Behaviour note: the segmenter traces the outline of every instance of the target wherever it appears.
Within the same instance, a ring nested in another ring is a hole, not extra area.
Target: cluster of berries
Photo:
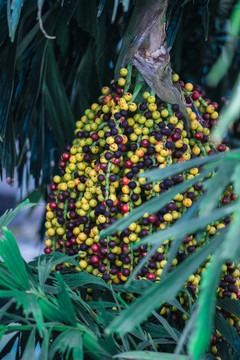
[[[79,267],[68,264],[78,271],[86,271],[96,276],[101,276],[103,280],[109,283],[117,284],[125,282],[136,266],[146,256],[149,246],[140,244],[134,251],[131,244],[139,242],[148,234],[168,227],[184,213],[200,195],[204,189],[200,181],[186,191],[174,197],[170,203],[156,213],[146,213],[143,217],[123,231],[114,233],[106,238],[101,237],[101,231],[132,211],[137,206],[154,197],[159,196],[177,184],[195,177],[200,172],[197,167],[163,180],[149,184],[141,174],[153,168],[163,168],[174,163],[187,161],[193,158],[209,155],[230,150],[224,143],[216,145],[212,144],[209,137],[211,128],[216,123],[218,104],[205,98],[205,94],[200,86],[182,82],[175,73],[171,80],[182,88],[190,121],[190,134],[184,129],[184,118],[177,104],[167,104],[162,101],[144,84],[133,86],[134,80],[129,78],[128,70],[122,67],[118,79],[103,88],[97,103],[93,103],[80,120],[76,122],[75,138],[72,145],[68,145],[59,162],[59,175],[54,176],[50,189],[50,201],[47,205],[45,253],[49,255],[52,251],[63,252],[71,256],[79,253]],[[193,233],[185,237],[177,255],[170,266],[169,272],[192,253],[219,230],[232,222],[229,216],[219,222],[209,225],[201,242],[197,242]],[[167,240],[157,250],[138,274],[138,278],[146,278],[150,280],[159,280],[166,264],[171,240]],[[239,278],[227,273],[222,279],[218,293],[220,297],[239,297],[238,286]],[[192,275],[185,285],[190,287],[197,296],[202,269],[197,273]],[[221,206],[234,201],[236,197],[230,185],[220,200]],[[165,305],[160,313],[168,315],[169,308]],[[187,304],[188,299],[182,296],[179,302]],[[55,266],[58,272],[63,268],[63,264]],[[240,272],[234,267],[234,273]],[[230,272],[229,266],[225,271]],[[177,312],[172,314],[177,317]]]

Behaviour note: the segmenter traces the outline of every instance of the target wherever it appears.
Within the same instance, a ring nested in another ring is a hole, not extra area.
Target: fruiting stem
[[[127,93],[131,84],[132,71],[133,65],[132,66],[132,61],[130,61],[127,67],[128,71],[128,73],[126,79],[126,83],[124,91],[124,94]]]
[[[139,72],[137,73],[136,84],[133,92],[133,96],[130,102],[134,102],[134,101],[137,97],[137,96],[145,84],[145,82],[141,74]]]
[[[105,196],[105,202],[108,198],[109,181],[110,172],[111,170],[111,161],[109,161],[107,170],[106,179]],[[107,243],[107,253],[108,255],[110,251],[109,244],[109,236],[106,237]],[[107,257],[107,272],[109,275],[110,269],[110,261]],[[106,204],[106,208],[108,211],[108,207]],[[108,218],[106,221],[108,222]]]

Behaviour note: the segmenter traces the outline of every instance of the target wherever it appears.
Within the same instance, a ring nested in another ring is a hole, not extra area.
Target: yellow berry
[[[127,68],[121,68],[120,73],[121,76],[127,76],[128,72]]]
[[[193,85],[190,83],[186,83],[185,85],[185,89],[190,92],[193,90]]]

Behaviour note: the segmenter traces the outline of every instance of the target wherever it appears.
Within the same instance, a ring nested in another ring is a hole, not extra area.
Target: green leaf
[[[164,240],[177,236],[178,237],[184,237],[185,235],[194,233],[201,229],[205,228],[206,226],[219,219],[233,213],[240,207],[236,202],[234,203],[215,210],[210,214],[197,217],[192,217],[188,224],[187,228],[185,222],[177,222],[170,227],[160,231],[154,233],[145,237],[139,242],[136,244],[134,244],[134,248],[144,244],[158,245]]]
[[[35,355],[34,356],[35,350],[35,330],[34,328],[31,332],[26,345],[24,352],[22,356],[22,360],[25,360],[34,359]]]
[[[32,207],[35,206],[39,205],[35,203],[30,203],[28,199],[26,199],[26,200],[17,206],[14,210],[12,209],[6,211],[0,218],[0,230],[4,227],[8,226],[9,223],[14,219],[16,215],[22,211]]]
[[[240,160],[228,160],[227,158],[221,160],[221,165],[217,171],[212,178],[205,182],[204,186],[204,190],[206,190],[207,194],[202,200],[199,209],[199,211],[205,215],[210,214],[213,210],[219,203],[221,197],[224,192],[225,188],[229,185],[230,180],[229,178],[229,174],[232,174],[234,168]]]
[[[171,245],[168,254],[167,259],[167,263],[164,267],[163,271],[161,275],[161,279],[163,279],[166,274],[167,274],[168,270],[172,263],[172,262],[176,255],[180,246],[181,246],[182,242],[182,236],[178,236],[180,235],[178,233],[177,235],[174,240],[174,241],[171,242]],[[196,214],[197,211],[201,202],[202,198],[200,198],[182,217],[178,220],[178,224],[189,222],[192,218],[193,214]]]
[[[212,258],[210,264],[204,272],[203,277],[201,284],[201,291],[197,302],[198,306],[197,313],[197,317],[195,322],[194,331],[190,339],[188,346],[189,352],[193,360],[200,360],[204,354],[207,347],[210,341],[212,332],[212,326],[215,309],[216,299],[216,294],[220,278],[222,271],[222,267],[223,259],[221,255],[221,251],[217,251]]]
[[[207,169],[193,179],[187,181],[177,185],[173,188],[160,196],[158,196],[148,201],[135,209],[130,213],[126,216],[124,216],[117,221],[109,227],[102,231],[99,235],[102,237],[110,235],[116,231],[121,231],[127,228],[131,223],[136,221],[142,216],[146,213],[155,213],[163,207],[168,203],[179,193],[184,191],[203,178],[213,171],[213,170],[217,166],[213,165]]]
[[[41,288],[43,288],[46,281],[53,268],[58,264],[66,262],[70,261],[69,260],[69,256],[67,255],[55,252],[49,256],[50,255],[42,255],[37,258],[37,265],[39,284]],[[77,266],[79,266],[78,262],[71,258],[71,263],[73,263]],[[29,265],[32,266],[36,266],[34,262],[30,262]]]
[[[237,353],[239,356],[240,348],[240,341],[239,336],[235,328],[234,327],[229,325],[227,321],[223,318],[222,314],[221,314],[217,312],[216,315],[215,320],[215,324],[216,328],[227,341],[231,346]]]
[[[13,235],[7,228],[3,227],[5,237],[0,239],[0,256],[3,258],[5,266],[6,266],[10,274],[13,276],[14,280],[21,290],[28,290],[30,286],[29,277],[27,272],[25,263],[22,257],[20,252],[16,241]]]
[[[239,318],[240,318],[240,305],[239,300],[234,299],[230,299],[224,298],[226,299],[217,300],[217,306],[233,314]]]
[[[161,281],[144,292],[144,294],[135,301],[116,318],[113,321],[106,330],[107,333],[117,332],[122,336],[133,329],[148,317],[152,311],[159,307],[162,303],[167,301],[177,295],[177,294],[184,283],[193,272],[203,263],[207,256],[215,251],[216,247],[220,246],[220,245],[225,238],[225,230],[221,235],[217,234],[211,241],[204,245],[178,266]]]
[[[176,344],[178,341],[180,336],[180,332],[178,331],[174,328],[170,326],[168,322],[165,318],[158,314],[154,311],[153,310],[153,314],[155,317],[162,325],[166,330],[172,339],[175,340]]]
[[[106,282],[100,278],[87,273],[78,273],[80,272],[73,274],[67,274],[63,275],[64,279],[70,288],[75,289],[73,288],[78,288],[79,286],[83,287],[100,288],[111,290],[108,284],[106,284]]]
[[[232,91],[232,94],[229,103],[225,105],[220,115],[218,124],[216,126],[213,131],[212,135],[212,139],[217,142],[221,141],[221,140],[228,128],[231,122],[236,120],[238,117],[240,113],[240,104],[239,100],[240,94],[240,72],[239,74],[236,81],[236,82]]]
[[[143,360],[190,360],[190,358],[189,356],[173,354],[166,353],[162,353],[146,351],[129,351],[131,352],[126,352],[119,355],[115,355],[114,358],[120,359],[124,359]]]
[[[212,86],[216,87],[222,78],[226,73],[231,63],[236,49],[238,45],[238,39],[240,31],[240,24],[239,20],[240,16],[240,3],[239,0],[234,9],[229,22],[229,33],[227,36],[227,40],[223,49],[218,59],[213,66],[211,70],[207,76],[207,83]]]
[[[66,308],[67,310],[67,314],[69,323],[70,323],[74,326],[78,325],[77,324],[77,321],[76,314],[74,310],[73,304],[71,301],[70,295],[69,294],[67,290],[67,285],[65,284],[61,275],[57,273],[55,273],[55,277],[56,277],[59,289],[58,297],[58,301],[59,309],[65,310]]]
[[[81,331],[78,329],[70,329],[65,331],[56,338],[52,344],[50,349],[49,356],[49,360],[53,359],[55,354],[64,355],[67,351],[67,359],[70,354],[71,350],[72,351],[72,355],[74,360],[82,360],[83,358],[82,341]]]
[[[7,15],[9,31],[9,35],[11,39],[12,43],[14,40],[14,38],[16,30],[19,20],[21,12],[21,9],[23,5],[24,0],[8,0],[7,3]]]
[[[51,330],[52,329],[48,330],[45,329],[43,333],[44,337],[43,341],[41,345],[41,352],[39,356],[39,359],[43,360],[47,360],[49,359],[48,354],[49,356],[50,339],[51,334]]]
[[[174,353],[179,354],[182,352],[184,346],[188,343],[189,339],[189,335],[192,333],[196,318],[196,311],[194,311],[191,316],[189,320],[187,322],[184,328],[181,336],[174,351]]]
[[[39,333],[41,337],[44,327],[44,323],[43,316],[36,297],[31,291],[25,291],[15,289],[15,290],[10,291],[6,290],[0,290],[0,297],[12,297],[17,304],[17,308],[21,307],[23,308],[23,312],[26,318],[28,318],[31,313],[36,321],[36,322]]]

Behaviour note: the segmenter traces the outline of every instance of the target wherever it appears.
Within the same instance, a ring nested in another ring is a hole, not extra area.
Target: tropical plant
[[[3,347],[0,354],[1,358],[11,351],[15,351],[15,359],[25,359],[34,358],[35,351],[40,350],[39,359],[58,359],[62,357],[69,359],[155,359],[215,359],[213,355],[207,352],[212,330],[219,331],[221,341],[217,343],[217,350],[221,359],[239,359],[239,335],[231,323],[230,319],[240,318],[239,300],[230,299],[216,300],[216,293],[221,275],[222,264],[229,259],[239,262],[239,198],[235,203],[219,208],[219,198],[229,184],[233,184],[235,193],[239,196],[240,190],[239,177],[240,173],[239,160],[240,152],[237,150],[176,164],[163,169],[154,169],[143,175],[150,182],[158,181],[196,166],[202,168],[198,178],[186,181],[177,188],[170,189],[157,201],[147,202],[133,211],[130,216],[124,217],[105,230],[104,235],[108,235],[116,230],[123,229],[153,206],[160,208],[170,201],[177,193],[186,189],[200,177],[204,178],[204,192],[197,203],[188,211],[171,227],[142,239],[141,244],[147,243],[152,246],[147,256],[166,239],[173,238],[168,257],[167,270],[178,250],[182,237],[194,232],[199,242],[202,238],[206,227],[231,214],[233,220],[231,224],[222,229],[169,274],[165,269],[161,281],[137,280],[131,275],[125,285],[112,285],[85,272],[74,272],[71,266],[80,267],[75,258],[56,252],[49,255],[42,255],[27,265],[23,260],[13,236],[5,227],[12,218],[13,213],[6,213],[0,222],[4,233],[1,237],[0,291],[1,305],[1,336],[11,333],[11,337]],[[60,98],[63,91],[62,80],[59,73],[55,71],[56,50],[49,40],[45,40],[45,52],[48,66],[42,65],[41,70],[46,76],[42,86],[44,96],[43,111],[51,119],[64,119],[69,108],[66,101],[53,113],[53,102],[58,100],[51,99],[51,74],[61,90],[61,95],[55,90],[54,95]],[[215,138],[220,139],[229,126],[229,115],[233,121],[239,112],[239,104],[236,99],[240,87],[236,85],[229,107],[224,111],[219,127],[216,127]],[[193,294],[190,288],[182,287],[185,282],[199,267],[203,269],[210,255],[212,259],[204,271],[198,299],[193,302]],[[169,8],[170,18],[177,21],[176,26],[170,22],[168,36],[172,39],[180,22],[182,9],[177,2],[172,1]],[[240,8],[238,3],[232,16],[230,37],[237,38],[239,27],[238,17]],[[9,20],[10,34],[13,39],[20,12],[16,5],[16,14],[10,10]],[[9,164],[13,164],[11,152],[13,148],[12,128],[8,128],[10,142],[4,142]],[[181,321],[183,315],[188,321],[181,334],[182,325],[172,321],[173,307],[177,312]],[[187,311],[181,304],[179,294],[183,290],[189,303]],[[170,309],[167,320],[159,314],[167,301]],[[6,38],[2,37],[6,48],[16,52],[20,45],[15,43],[8,47]],[[38,180],[42,166],[36,168],[33,161],[31,169]],[[55,123],[56,138],[68,134],[59,130],[59,125]],[[38,154],[44,156],[38,147],[32,147],[32,159]],[[49,21],[49,28],[44,24],[47,34],[52,34],[54,21]],[[61,273],[52,270],[62,263],[68,264]],[[227,12],[231,10],[234,3],[221,1],[219,6],[228,3]],[[39,0],[39,12],[40,24],[43,3]],[[29,29],[32,23],[23,7],[23,18],[30,20]],[[113,12],[115,18],[119,1],[115,1]],[[18,38],[20,38],[25,25],[19,26]],[[49,4],[49,17],[56,5]],[[123,2],[124,10],[128,9],[130,1]],[[31,130],[25,137],[32,143]],[[206,18],[208,7],[205,6],[205,24],[209,24]],[[102,11],[105,1],[101,1],[98,6]],[[49,173],[49,158],[47,163],[46,180]],[[65,138],[59,141],[60,148],[65,142]],[[214,171],[215,175],[209,178],[208,175]],[[48,118],[43,116],[41,124]],[[21,207],[29,206],[26,201]],[[38,106],[38,99],[32,107]],[[69,130],[70,139],[74,134]],[[21,158],[23,168],[24,154]],[[59,55],[59,62],[64,59]],[[235,39],[232,47],[236,47]],[[28,71],[24,74],[26,80]],[[30,12],[35,11],[36,5]],[[203,2],[201,6],[208,5]]]

